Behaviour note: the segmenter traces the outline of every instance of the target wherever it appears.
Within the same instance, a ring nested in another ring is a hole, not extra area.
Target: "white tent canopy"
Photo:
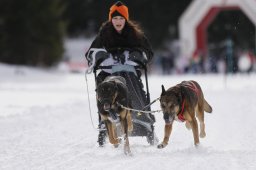
[[[202,39],[204,40],[201,41],[197,39],[199,38],[206,35],[200,35],[204,33],[197,30],[200,24],[205,24],[202,22],[210,22],[206,20],[208,20],[210,13],[212,16],[212,13],[210,12],[213,8],[218,9],[222,9],[224,10],[229,8],[236,7],[241,10],[242,10],[245,15],[249,18],[254,25],[256,25],[256,0],[194,0],[185,12],[184,12],[179,21],[179,30],[181,46],[181,52],[183,56],[191,57],[192,55],[198,48],[199,43],[200,43],[204,46],[206,46],[206,40]],[[215,16],[217,15],[218,11],[215,11]]]

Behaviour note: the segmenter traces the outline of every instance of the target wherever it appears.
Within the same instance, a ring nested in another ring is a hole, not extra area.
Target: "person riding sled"
[[[153,52],[150,44],[148,40],[139,25],[129,19],[128,7],[123,3],[119,1],[111,6],[108,17],[107,21],[103,23],[96,37],[93,41],[90,47],[85,55],[89,65],[93,70],[101,68],[99,73],[96,76],[96,86],[103,81],[107,76],[111,75],[121,67],[125,70],[132,72],[136,74],[136,78],[141,82],[141,73],[139,69],[135,69],[138,65],[146,67],[153,57]],[[99,115],[99,134],[98,141],[100,146],[103,146],[105,140],[106,132],[104,125]],[[119,66],[116,70],[107,66]],[[143,89],[143,85],[144,84],[140,83],[140,88]]]

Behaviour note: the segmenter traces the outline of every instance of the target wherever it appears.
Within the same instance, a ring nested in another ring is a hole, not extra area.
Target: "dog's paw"
[[[115,144],[113,144],[114,148],[118,148],[119,147],[119,143]]]
[[[202,138],[206,137],[206,133],[204,132],[200,132],[200,136],[199,134],[200,138]]]
[[[113,143],[113,146],[116,148],[120,147],[119,146],[122,142],[122,138],[116,138],[115,143]]]
[[[195,148],[199,148],[200,147],[200,143],[199,142],[194,144]]]
[[[122,142],[122,138],[120,138],[122,137],[118,138],[118,143],[121,144]]]
[[[131,151],[129,145],[124,145],[124,154],[127,155],[131,155]]]
[[[156,148],[161,149],[167,146],[167,144],[162,143],[156,146],[158,147]]]

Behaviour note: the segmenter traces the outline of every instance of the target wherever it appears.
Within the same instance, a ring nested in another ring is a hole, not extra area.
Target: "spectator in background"
[[[171,74],[172,71],[174,66],[174,54],[170,51],[165,50],[165,51],[161,53],[160,60],[162,69],[162,73],[165,75]]]

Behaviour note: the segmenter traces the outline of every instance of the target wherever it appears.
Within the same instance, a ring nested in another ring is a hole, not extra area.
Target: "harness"
[[[195,92],[198,97],[199,95],[199,90],[193,81],[185,81],[180,84],[190,89]]]
[[[199,90],[195,84],[194,82],[190,81],[185,81],[180,84],[182,85],[187,88],[188,88],[194,92],[195,92],[198,98],[199,94]],[[183,99],[181,109],[179,113],[177,115],[177,119],[182,122],[186,121],[185,120],[183,113],[184,113],[185,103],[185,99]]]
[[[177,117],[179,121],[184,122],[185,120],[184,116],[183,115],[185,103],[185,98],[182,103],[181,111],[177,114]]]

